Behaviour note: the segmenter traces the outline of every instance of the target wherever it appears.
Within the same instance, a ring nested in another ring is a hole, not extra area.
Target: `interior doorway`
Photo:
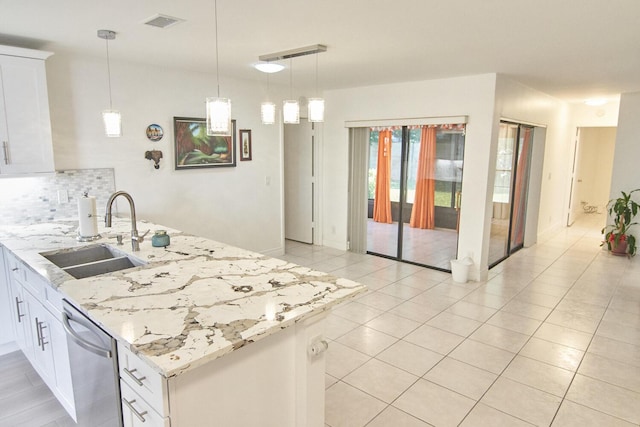
[[[606,213],[606,205],[609,199],[617,127],[581,127],[577,129],[574,150],[574,159],[571,180],[571,187],[569,209],[566,226],[570,226],[583,215],[596,215]],[[606,219],[603,214],[602,227]]]
[[[299,124],[284,124],[284,199],[285,239],[311,244],[314,242],[314,124],[301,119]]]

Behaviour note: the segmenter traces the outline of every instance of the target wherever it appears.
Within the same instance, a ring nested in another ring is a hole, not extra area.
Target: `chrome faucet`
[[[138,236],[138,233],[136,223],[136,218],[135,207],[133,199],[131,195],[124,191],[117,191],[111,195],[107,203],[105,217],[105,227],[111,227],[112,223],[112,206],[114,201],[117,197],[121,195],[125,197],[129,203],[130,208],[131,224],[131,229],[132,251],[139,251],[139,242],[143,239]]]

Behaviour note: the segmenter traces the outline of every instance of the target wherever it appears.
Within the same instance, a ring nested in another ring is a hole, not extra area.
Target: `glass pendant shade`
[[[261,115],[262,123],[267,125],[270,124],[274,124],[275,122],[276,105],[272,102],[266,101],[261,104]]]
[[[107,137],[122,137],[121,120],[121,116],[119,111],[113,110],[104,110],[102,113],[103,117],[105,133]]]
[[[212,136],[227,136],[231,135],[231,99],[215,97],[206,97],[206,125],[207,135]]]
[[[300,110],[298,101],[294,100],[284,100],[283,103],[283,117],[284,123],[289,124],[299,124]]]
[[[324,99],[320,98],[308,98],[308,118],[309,122],[324,122],[324,116],[325,104]]]

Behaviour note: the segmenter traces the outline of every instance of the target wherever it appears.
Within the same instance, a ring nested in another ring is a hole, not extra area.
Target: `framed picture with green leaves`
[[[175,170],[189,169],[236,166],[236,121],[232,119],[232,131],[230,136],[209,136],[206,132],[206,120],[202,118],[174,117],[175,159]]]

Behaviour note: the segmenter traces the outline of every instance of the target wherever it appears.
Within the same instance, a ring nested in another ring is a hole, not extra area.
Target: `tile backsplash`
[[[63,219],[77,219],[78,215],[77,201],[85,192],[96,198],[98,216],[104,216],[106,204],[109,197],[115,190],[115,183],[114,170],[110,168],[95,169],[65,170],[40,176],[10,177],[0,178],[0,225],[21,224],[25,225]]]

